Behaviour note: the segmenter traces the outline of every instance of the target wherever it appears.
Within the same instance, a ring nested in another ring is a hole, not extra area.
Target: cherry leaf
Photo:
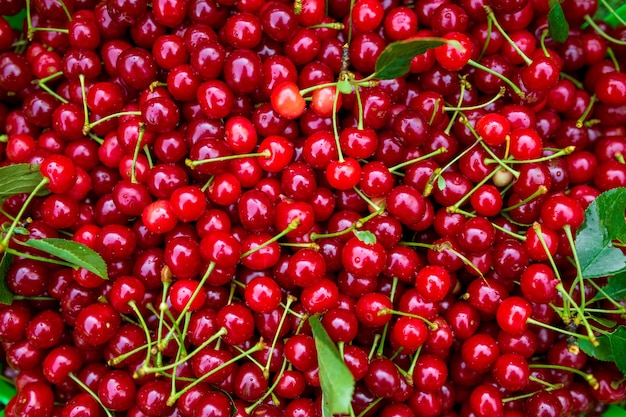
[[[626,235],[626,224],[624,218],[624,212],[626,208],[626,188],[617,188],[603,193],[592,202],[585,212],[585,220],[577,232],[575,249],[579,259],[582,273],[584,278],[593,278],[611,275],[626,271],[626,257],[621,250],[613,246],[613,239],[624,240]]]
[[[440,191],[441,191],[445,190],[446,186],[446,183],[444,178],[440,176],[438,176],[437,179],[437,186]]]
[[[603,361],[614,362],[615,360],[613,354],[611,343],[608,336],[604,335],[597,338],[599,345],[595,346],[589,341],[583,339],[579,340],[579,345],[580,349],[588,355],[596,359]]]
[[[362,242],[368,245],[372,245],[376,243],[376,237],[372,232],[365,230],[354,231],[355,236]]]
[[[319,375],[323,398],[326,410],[332,415],[337,414],[348,414],[350,410],[355,384],[354,377],[346,365],[336,347],[321,324],[318,316],[312,316],[309,320],[315,342],[318,357]]]
[[[39,171],[39,165],[29,164],[15,164],[0,168],[0,200],[17,194],[26,193],[31,193],[42,181],[43,177]],[[44,188],[39,191],[37,195],[41,196],[49,194],[48,188]]]
[[[550,0],[551,6],[547,17],[548,19],[548,27],[549,33],[551,38],[557,42],[563,43],[567,40],[569,33],[569,25],[566,19],[562,8],[559,0]]]
[[[620,371],[626,376],[626,355],[623,353],[626,352],[626,326],[620,326],[613,332],[607,335],[610,341],[611,346],[614,354],[614,359],[617,366]]]
[[[445,41],[439,38],[415,38],[390,43],[382,52],[379,56],[376,62],[375,67],[374,77],[380,80],[386,80],[401,77],[409,72],[411,60],[416,56],[420,55],[433,48],[443,45]]]
[[[9,305],[13,302],[14,296],[7,286],[5,277],[8,270],[13,260],[13,255],[5,252],[2,255],[2,259],[0,262],[0,304],[4,304]]]
[[[41,239],[30,239],[22,244],[45,252],[57,257],[78,267],[81,267],[91,272],[104,279],[108,279],[106,263],[99,254],[90,248],[82,244],[70,240],[55,238],[45,238]]]

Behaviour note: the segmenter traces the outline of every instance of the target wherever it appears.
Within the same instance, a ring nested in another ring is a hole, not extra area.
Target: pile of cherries
[[[603,191],[626,186],[626,27],[592,21],[599,0],[564,0],[561,6],[571,30],[563,43],[552,40],[548,23],[551,0],[140,0],[1,0],[0,16],[28,9],[23,31],[15,31],[0,17],[0,155],[1,165],[35,164],[46,185],[37,195],[0,190],[4,274],[13,302],[0,308],[0,335],[4,375],[18,390],[4,410],[5,417],[162,416],[203,417],[239,416],[312,417],[323,415],[318,354],[308,318],[317,315],[356,381],[349,415],[392,417],[600,416],[609,405],[626,402],[626,380],[615,364],[590,358],[578,345],[597,343],[597,328],[626,324],[626,302],[595,295],[606,278],[590,283],[577,273],[572,239],[585,218],[584,209]],[[107,264],[108,279],[22,244],[28,239],[67,238],[95,250]],[[442,44],[412,59],[408,73],[384,80],[377,59],[391,42],[422,38]],[[591,322],[587,310],[605,319]]]

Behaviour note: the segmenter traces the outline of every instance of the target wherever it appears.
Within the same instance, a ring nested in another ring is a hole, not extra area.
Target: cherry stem
[[[475,184],[472,190],[471,190],[467,193],[452,206],[455,209],[457,209],[464,204],[479,187],[483,185],[488,181],[495,175],[496,175],[498,171],[497,169],[493,169],[490,173],[485,176],[481,181]],[[448,209],[450,208],[449,206]]]
[[[373,208],[375,212],[379,212],[381,209],[381,207],[375,203],[357,187],[356,186],[352,188],[367,204]]]
[[[378,210],[366,216],[361,218],[355,222],[351,224],[348,228],[332,233],[319,234],[315,233],[311,233],[310,236],[311,240],[317,240],[323,238],[329,238],[341,236],[360,228],[368,221],[375,217],[379,215],[384,211],[384,207],[380,207]]]
[[[64,104],[68,103],[68,100],[62,97],[49,87],[48,87],[46,83],[59,77],[63,75],[63,71],[59,71],[46,77],[37,80],[33,80],[32,83],[38,86]]]
[[[240,258],[242,259],[258,251],[275,242],[292,231],[296,229],[300,226],[301,222],[300,218],[294,218],[285,229],[273,237],[262,244],[250,250],[243,254]]]
[[[588,15],[585,15],[584,18],[587,23],[602,37],[606,40],[611,43],[614,43],[618,45],[626,45],[626,41],[623,41],[619,39],[617,39],[611,36],[604,31],[597,25],[593,19],[593,18]]]
[[[111,119],[122,116],[141,116],[141,111],[124,111],[115,113],[102,117],[102,118],[90,123],[83,128],[83,134],[87,135],[86,134],[95,126]]]
[[[536,320],[531,317],[527,319],[527,323],[548,329],[560,333],[577,338],[578,339],[582,339],[589,340],[592,344],[593,342],[590,337],[577,333],[568,331],[568,330],[556,327]]]
[[[524,61],[526,65],[531,65],[532,61],[517,45],[510,37],[507,32],[503,29],[497,20],[493,11],[489,6],[484,6],[485,10],[487,14],[488,20],[490,20],[496,28],[520,56]]]
[[[5,252],[13,255],[42,262],[54,264],[72,268],[77,267],[74,264],[67,262],[59,260],[48,258],[38,256],[20,252],[13,249],[9,247],[6,247]],[[22,241],[17,243],[22,244]]]
[[[273,339],[270,351],[273,352],[276,346],[280,333],[290,309],[291,304],[296,301],[296,298],[288,294],[285,307]],[[267,362],[263,368],[263,374],[265,378],[269,378],[269,370],[271,362],[272,357],[271,353],[268,357]],[[283,371],[285,366],[283,362]]]
[[[83,127],[83,131],[85,130],[85,126],[89,126],[89,114],[86,97],[85,81],[85,77],[84,74],[79,74],[79,80],[81,88],[81,93],[83,108],[85,124]]]
[[[470,146],[469,146],[450,161],[443,167],[435,170],[427,182],[424,188],[423,194],[426,198],[432,193],[433,185],[438,178],[444,172],[456,163],[456,162],[477,145],[478,141],[476,141]]]
[[[217,162],[221,162],[239,159],[249,157],[263,157],[267,158],[271,157],[271,150],[267,150],[259,153],[240,154],[236,154],[225,156],[219,157],[200,160],[185,159],[185,165],[193,169],[197,166],[209,163]]]
[[[581,128],[583,127],[586,119],[589,115],[597,99],[595,94],[594,94],[590,97],[590,101],[588,105],[582,115],[577,119],[576,123],[576,127],[580,129]]]
[[[561,72],[560,75],[561,78],[566,79],[573,83],[578,89],[583,89],[584,87],[583,83],[581,82],[577,79],[570,75],[563,72]]]
[[[589,300],[587,304],[585,304],[584,309],[587,312],[596,312],[613,314],[618,313],[622,314],[626,311],[626,307],[620,304],[615,300],[608,294],[606,292],[602,287],[595,283],[593,279],[587,281],[606,299],[619,310],[607,310],[587,308],[588,305],[595,303],[596,299]]]
[[[503,75],[471,59],[468,62],[469,65],[477,69],[482,70],[500,79],[506,83],[520,98],[525,98],[525,93],[516,85],[513,82]]]
[[[58,0],[58,1],[65,13],[67,17],[69,22],[73,21],[72,20],[72,18],[71,14],[67,8],[63,0]]]
[[[48,32],[55,32],[67,34],[69,33],[68,29],[62,28],[58,28],[40,27],[33,27],[32,29],[31,27],[31,32],[43,31]]]
[[[147,349],[146,354],[145,364],[149,363],[152,345],[152,338],[149,329],[141,312],[138,307],[134,301],[130,301],[128,304],[135,313],[139,321],[141,326],[145,333],[147,341],[147,346],[146,344]]]
[[[558,386],[562,384],[552,384],[546,381],[540,379],[534,376],[530,375],[528,379],[531,381],[547,387],[553,389],[558,389],[562,387],[563,386]]]
[[[312,92],[323,88],[336,86],[338,82],[328,82],[330,83],[325,83],[316,85],[300,90],[300,95],[303,97],[308,94]]]
[[[558,389],[563,388],[563,384],[559,382],[559,384],[548,386],[544,390],[540,390],[512,397],[502,399],[502,403],[506,403],[523,399],[529,398],[540,392],[545,391],[552,391]],[[544,381],[535,378],[537,383],[544,385],[549,384]]]
[[[560,365],[544,364],[540,364],[530,364],[528,365],[530,369],[549,369],[558,370],[575,373],[580,376],[588,382],[594,389],[598,389],[598,382],[596,378],[592,374],[586,373],[582,371],[575,368],[568,367]]]
[[[139,131],[137,141],[135,145],[132,162],[131,167],[131,177],[130,179],[131,183],[135,184],[137,183],[136,174],[136,167],[138,155],[142,145],[141,144],[146,129],[144,124],[140,122],[138,126]]]
[[[265,344],[262,339],[253,346],[253,347],[232,358],[206,373],[201,376],[170,397],[167,401],[167,405],[170,406],[174,405],[180,396],[194,387],[212,375],[218,372],[224,368],[238,361],[243,358],[248,357],[252,354],[263,349],[265,346]]]
[[[274,378],[275,380],[271,386],[270,386],[265,394],[254,403],[248,407],[245,408],[246,413],[250,414],[272,394],[280,382],[280,378],[281,378],[286,368],[288,360],[284,357],[281,368]],[[264,371],[265,374],[265,368]],[[271,354],[270,357],[271,359]]]
[[[433,331],[437,330],[439,328],[438,325],[430,321],[422,316],[397,310],[386,308],[382,308],[384,309],[379,310],[377,314],[379,316],[381,316],[389,314],[406,317],[419,319],[429,326],[430,330]]]
[[[72,373],[67,374],[71,380],[72,379],[76,384],[93,398],[102,408],[108,417],[114,417],[114,414],[106,407],[104,405],[97,394],[90,389],[85,383]]]
[[[107,364],[112,367],[114,367],[118,365],[126,359],[143,350],[147,348],[147,344],[142,346],[141,346],[134,349],[130,351],[126,352],[107,361]]]
[[[414,370],[416,366],[417,362],[418,358],[419,360],[420,355],[423,345],[418,347],[414,355],[413,356],[411,364],[409,368],[406,372],[407,372],[407,374],[411,376],[411,378],[407,380],[407,383],[412,386],[413,384],[413,380],[412,375],[414,374]]]
[[[460,86],[460,92],[459,97],[456,108],[461,108],[463,103],[464,98],[466,89],[468,85],[466,79],[466,75],[462,76],[459,76]],[[460,112],[459,110],[454,110],[454,112],[450,118],[448,124],[444,130],[445,134],[449,134]]]
[[[374,356],[375,353],[378,354],[377,349],[379,346],[381,339],[381,335],[379,334],[375,334],[373,342],[368,355],[368,361],[371,361]]]
[[[441,147],[436,150],[429,153],[409,160],[395,165],[388,169],[392,173],[398,170],[405,167],[424,160],[428,160],[435,156],[448,152],[447,148]]]
[[[620,70],[620,65],[618,59],[616,58],[614,50],[610,47],[607,47],[607,51],[606,54],[608,55],[612,62],[615,68],[615,70],[619,72]]]
[[[330,22],[326,23],[322,23],[309,26],[308,28],[312,29],[321,28],[327,28],[335,30],[342,30],[346,27],[343,23],[339,22]]]
[[[502,212],[506,212],[511,211],[520,207],[528,203],[542,195],[545,195],[548,191],[547,187],[543,186],[545,185],[540,185],[536,191],[532,194],[519,202],[511,206],[502,209]]]
[[[344,162],[344,156],[340,145],[338,128],[337,115],[338,100],[340,92],[339,91],[337,83],[335,86],[335,92],[333,100],[333,104],[332,123],[334,137],[336,144],[338,155],[338,162]]]
[[[521,241],[526,241],[526,236],[513,232],[491,221],[492,226],[496,229],[512,237]],[[456,213],[461,214],[467,217],[473,218],[478,216],[476,214],[468,212],[464,210],[454,206],[450,206],[445,209],[449,213]]]
[[[456,107],[444,106],[444,111],[465,111],[478,110],[488,106],[492,104],[501,98],[505,95],[506,89],[504,86],[501,86],[499,92],[493,97],[489,100],[483,103],[472,106],[460,107]]]
[[[33,40],[32,25],[31,9],[30,0],[26,0],[25,4],[26,8],[26,12],[27,30],[27,39],[29,42]]]
[[[363,417],[367,415],[377,404],[383,400],[383,398],[382,397],[378,397],[371,403],[360,413],[359,413],[357,417]],[[351,410],[351,416],[354,415],[354,411],[351,406],[350,412]]]
[[[28,206],[33,199],[49,182],[48,178],[43,178],[40,182],[27,197],[19,211],[12,222],[3,239],[0,243],[0,253],[2,253],[9,245],[12,236],[21,218],[24,214]]]
[[[162,366],[157,367],[153,367],[143,366],[138,370],[138,376],[143,376],[152,373],[159,373],[176,367],[191,359],[193,357],[199,352],[221,337],[227,334],[227,329],[222,327],[209,338],[201,343],[198,347],[191,352],[187,353],[184,357],[178,359],[174,362],[170,364]]]
[[[357,129],[362,130],[364,129],[363,122],[364,117],[363,110],[363,106],[359,87],[355,87],[354,89],[358,110],[358,120]]]
[[[576,150],[576,146],[567,146],[566,148],[560,149],[555,153],[538,158],[526,160],[507,159],[504,163],[515,164],[522,164],[543,162],[559,158],[563,156],[570,155]],[[485,158],[485,164],[494,164],[499,163],[500,160],[496,160],[489,158]]]
[[[167,279],[167,271],[169,271],[169,267],[165,266],[161,272],[163,289],[160,305],[163,306],[167,306],[167,301],[168,291],[171,284],[171,281]],[[157,330],[157,339],[158,341],[162,340],[163,333],[163,329],[165,314],[165,309],[159,308],[158,314],[159,318],[159,324]],[[157,354],[156,361],[156,365],[161,367],[162,363],[162,356],[161,352],[157,349],[155,353]],[[166,279],[163,278],[165,274]]]

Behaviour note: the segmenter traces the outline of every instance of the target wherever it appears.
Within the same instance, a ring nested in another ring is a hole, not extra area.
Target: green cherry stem
[[[344,162],[344,157],[339,140],[338,124],[337,117],[338,100],[340,92],[339,93],[338,83],[335,86],[335,92],[333,100],[333,104],[332,123],[334,137],[336,144],[338,155],[338,162]]]
[[[107,416],[108,417],[114,417],[114,414],[106,407],[104,405],[97,394],[90,389],[83,381],[72,373],[69,373],[69,378],[73,381],[82,389],[92,397],[102,408]]]
[[[519,55],[524,61],[526,65],[531,65],[532,61],[517,45],[510,37],[506,31],[502,27],[497,20],[493,11],[489,6],[484,6],[489,21],[491,21],[496,28],[501,34],[505,39],[513,48]]]
[[[217,162],[221,162],[239,159],[247,157],[262,157],[269,158],[271,155],[271,150],[266,150],[268,151],[258,153],[240,154],[229,155],[220,157],[205,159],[201,160],[197,160],[185,159],[185,165],[193,169],[194,168],[200,165]]]
[[[572,154],[576,148],[575,146],[567,146],[566,148],[560,149],[556,152],[546,156],[534,159],[525,160],[507,159],[505,162],[509,164],[522,164],[543,162],[558,158]],[[491,158],[485,158],[485,164],[494,164],[499,163],[499,160],[495,160]]]
[[[506,212],[514,210],[528,203],[542,195],[545,195],[548,191],[547,187],[543,186],[545,185],[540,185],[536,191],[532,194],[519,202],[518,203],[508,207],[502,209],[503,212]]]
[[[253,404],[245,408],[246,413],[250,414],[272,394],[280,382],[280,378],[281,378],[287,366],[288,362],[286,358],[283,358],[283,362],[279,371],[276,375],[273,383],[268,389],[266,393]]]
[[[493,97],[489,100],[483,103],[472,106],[462,107],[458,107],[444,106],[444,111],[468,111],[481,109],[492,104],[501,98],[505,95],[506,89],[504,86],[501,86],[499,92]]]
[[[289,313],[290,307],[292,303],[296,301],[296,298],[288,294],[285,307],[273,339],[270,351],[274,351],[275,348],[278,341],[278,339],[286,318]],[[270,373],[269,369],[271,363],[272,355],[269,355],[268,359],[263,369],[263,374],[265,378],[269,378],[269,373]],[[284,363],[283,365],[283,371],[284,369]]]
[[[560,76],[562,79],[566,79],[570,81],[575,85],[577,89],[584,89],[584,84],[574,77],[566,73],[562,72],[561,71]]]
[[[497,169],[493,169],[490,173],[485,176],[480,182],[476,183],[472,190],[471,190],[467,193],[452,206],[456,209],[457,209],[464,204],[479,187],[483,185],[491,179],[498,171]]]
[[[591,16],[585,14],[584,18],[587,23],[602,37],[606,40],[611,43],[614,43],[618,45],[626,45],[626,41],[621,40],[613,37],[608,34],[595,22]]]
[[[597,100],[597,98],[595,94],[594,94],[590,97],[590,101],[588,105],[582,115],[577,119],[576,123],[576,127],[580,129],[584,126],[585,122]]]
[[[394,173],[400,169],[413,164],[424,160],[428,160],[435,156],[448,152],[447,148],[441,147],[436,150],[427,154],[420,156],[404,162],[400,163],[389,168],[390,173]]]
[[[364,118],[362,101],[359,87],[355,87],[354,89],[358,110],[358,120],[357,129],[362,130],[363,130],[364,126],[363,120]]]
[[[499,73],[471,59],[468,62],[469,65],[477,69],[482,70],[500,79],[508,85],[519,97],[524,98],[525,94],[518,86],[506,77]]]
[[[311,233],[310,236],[311,240],[315,241],[324,238],[329,238],[341,236],[361,228],[368,221],[382,213],[384,211],[384,207],[380,207],[378,210],[358,220],[351,225],[347,228],[336,232],[330,233],[324,233],[320,234],[316,233]]]
[[[132,162],[131,167],[131,177],[130,179],[131,183],[135,184],[137,183],[136,174],[136,165],[140,149],[142,145],[141,145],[146,128],[144,123],[140,122],[138,125],[139,132],[138,133],[137,143],[135,145]]]
[[[611,47],[607,47],[607,51],[606,53],[612,62],[615,68],[615,70],[619,72],[620,70],[620,65],[618,60],[613,49]]]
[[[423,194],[426,198],[431,194],[434,183],[435,183],[440,175],[452,166],[461,158],[470,151],[477,145],[478,141],[475,141],[472,145],[467,147],[466,149],[461,152],[450,161],[443,167],[435,170],[427,182],[424,188]]]
[[[225,362],[201,376],[170,397],[167,401],[167,405],[171,406],[175,404],[178,398],[198,384],[202,382],[207,378],[223,369],[224,368],[238,361],[243,358],[248,357],[254,353],[261,350],[265,348],[265,344],[262,339],[254,345],[254,346]]]
[[[84,119],[85,123],[83,127],[84,132],[88,125],[89,127],[89,112],[87,104],[86,94],[85,83],[85,78],[84,74],[79,74],[79,80],[81,88],[81,93],[83,108],[84,115]]]
[[[496,229],[512,237],[521,241],[526,241],[526,236],[513,232],[491,221],[492,226]],[[454,206],[448,206],[445,210],[449,213],[456,213],[464,215],[464,216],[472,218],[477,217],[477,215]]]
[[[540,390],[528,393],[502,399],[502,403],[506,403],[510,402],[524,399],[529,398],[540,392],[545,391],[552,391],[558,389],[563,388],[563,384],[561,383],[551,386],[547,386],[544,390]],[[544,381],[538,380],[534,382],[541,383],[539,384],[543,385],[549,384]]]
[[[548,369],[559,370],[569,372],[571,372],[580,376],[592,386],[592,388],[597,389],[598,387],[598,381],[593,375],[574,368],[558,365],[533,363],[528,365],[530,369]]]
[[[27,208],[34,198],[41,190],[45,188],[49,181],[45,176],[40,182],[27,197],[19,211],[12,222],[3,239],[0,243],[0,253],[1,253],[8,248],[11,238],[20,220],[24,214]]]
[[[374,202],[357,187],[356,186],[352,188],[365,202],[377,212],[381,210],[381,207]]]
[[[123,111],[111,114],[110,114],[90,123],[83,128],[83,134],[87,135],[91,129],[95,126],[104,122],[111,119],[122,116],[141,116],[141,111]]]
[[[338,82],[328,82],[330,83],[325,83],[316,85],[300,90],[300,95],[303,97],[308,94],[312,92],[323,88],[336,86]]]
[[[274,242],[275,242],[300,226],[301,222],[300,218],[295,218],[285,229],[273,237],[262,244],[252,249],[241,255],[240,259],[242,259],[264,248]]]
[[[458,76],[460,84],[460,91],[458,101],[456,107],[457,109],[462,107],[466,89],[468,88],[469,84],[466,79],[466,75]],[[449,122],[444,130],[445,133],[449,135],[452,128],[458,116],[461,112],[458,110],[454,110]]]

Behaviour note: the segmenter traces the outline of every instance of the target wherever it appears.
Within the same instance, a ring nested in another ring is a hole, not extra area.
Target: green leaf
[[[565,17],[563,10],[559,1],[557,0],[553,0],[547,17],[548,19],[548,26],[550,37],[557,42],[561,43],[566,41],[568,37],[569,33],[569,25]]]
[[[42,239],[30,239],[23,243],[25,245],[43,251],[57,257],[78,267],[82,267],[104,279],[108,279],[107,272],[107,267],[105,262],[99,254],[90,248],[82,244],[70,240],[55,238],[46,238]]]
[[[381,80],[393,79],[405,75],[410,70],[410,63],[413,58],[424,53],[429,49],[443,45],[445,41],[439,38],[418,38],[394,42],[390,43],[379,56],[376,62],[374,77]]]
[[[31,193],[41,182],[43,178],[39,171],[39,166],[31,164],[15,164],[0,168],[0,200],[21,193]],[[37,195],[41,196],[49,194],[48,188],[44,188],[39,191]]]
[[[327,411],[333,414],[348,414],[350,410],[352,397],[354,392],[355,383],[353,375],[347,367],[336,347],[321,324],[318,316],[312,316],[309,320],[316,346],[318,358],[319,374],[323,397],[324,402],[327,406]]]
[[[372,232],[365,230],[361,230],[357,231],[354,231],[355,236],[362,242],[368,245],[372,245],[376,243],[376,237]]]
[[[598,337],[599,346],[593,346],[593,344],[587,340],[581,339],[579,341],[579,345],[580,349],[588,355],[602,361],[606,361],[613,362],[615,361],[613,354],[611,343],[608,336],[603,335],[603,336]]]
[[[601,194],[590,204],[585,213],[585,220],[579,229],[576,238],[575,249],[578,256],[582,272],[584,278],[592,278],[611,275],[626,271],[626,257],[621,250],[613,246],[612,241],[616,239],[623,240],[626,236],[626,224],[624,218],[624,212],[626,208],[626,188],[617,188]]]
[[[612,349],[615,362],[619,370],[626,376],[626,355],[624,354],[626,351],[626,326],[620,326],[612,333],[608,335]]]
[[[438,176],[437,179],[437,185],[439,190],[441,191],[445,190],[446,186],[446,184],[445,180],[442,176]]]
[[[0,304],[10,305],[13,301],[14,297],[13,293],[9,290],[7,286],[5,277],[8,270],[13,260],[13,256],[11,254],[4,252],[2,255],[2,259],[0,262]]]

